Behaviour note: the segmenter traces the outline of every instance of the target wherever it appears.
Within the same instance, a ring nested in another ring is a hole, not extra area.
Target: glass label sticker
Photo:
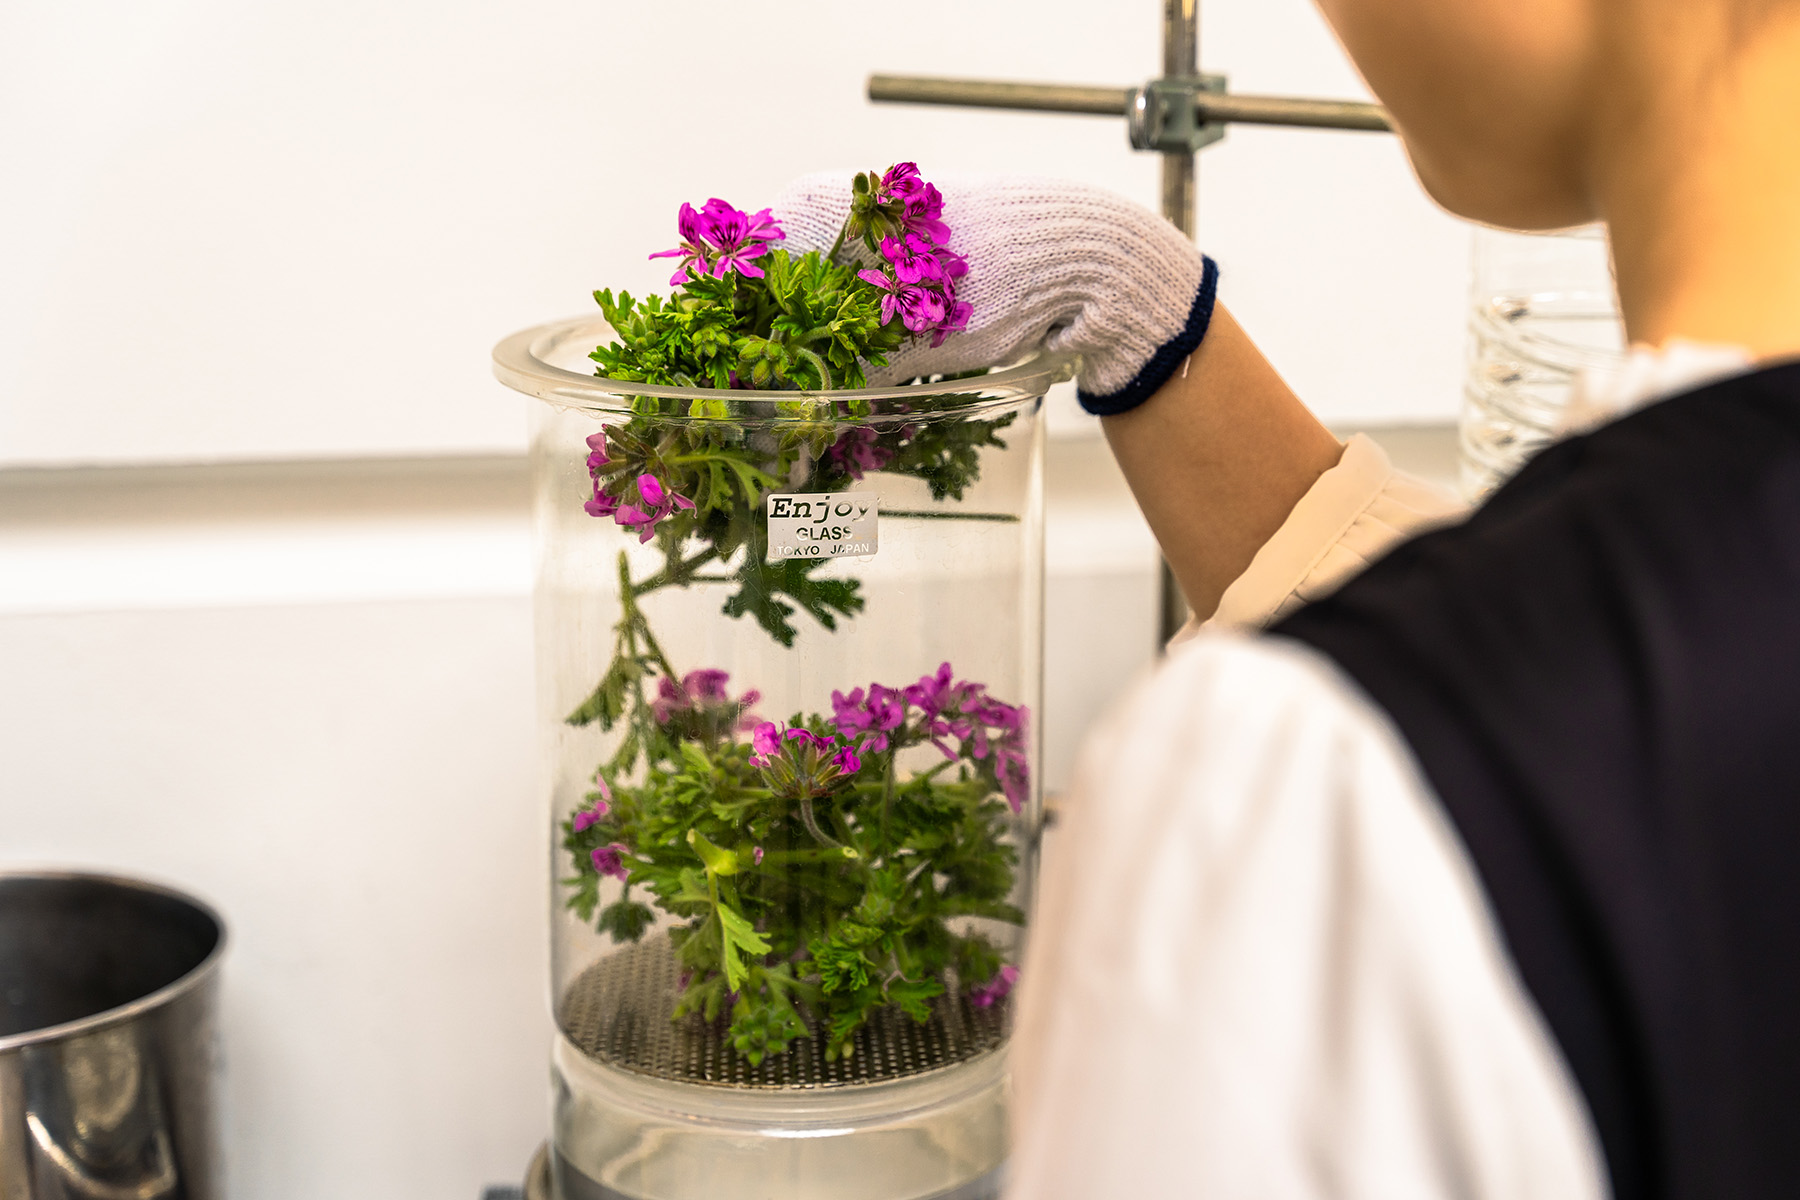
[[[878,550],[878,495],[866,492],[771,494],[767,499],[768,560],[811,558],[818,559],[875,555]]]

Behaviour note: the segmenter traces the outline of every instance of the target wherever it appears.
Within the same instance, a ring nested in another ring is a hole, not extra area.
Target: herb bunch
[[[783,725],[755,717],[756,691],[731,696],[727,674],[708,668],[679,672],[652,631],[643,602],[661,588],[727,585],[723,613],[752,619],[782,646],[794,645],[799,611],[829,631],[864,608],[857,580],[818,574],[821,559],[769,559],[763,501],[772,492],[839,492],[877,471],[922,479],[935,499],[961,499],[1011,417],[964,421],[927,394],[874,415],[864,405],[811,394],[773,403],[780,420],[751,429],[733,419],[732,389],[821,392],[857,387],[909,338],[949,336],[969,320],[955,287],[968,268],[949,248],[939,192],[906,163],[856,177],[850,216],[831,251],[790,254],[770,210],[747,214],[719,200],[680,210],[677,258],[671,297],[594,294],[618,340],[591,355],[607,378],[717,392],[700,398],[634,397],[631,418],[588,436],[589,512],[658,549],[661,567],[635,579],[624,551],[617,559],[621,607],[611,662],[593,691],[566,719],[619,735],[582,807],[562,824],[573,864],[569,906],[618,942],[639,941],[663,914],[685,981],[674,1017],[729,1022],[729,1042],[754,1064],[821,1028],[830,1058],[851,1053],[855,1031],[885,1005],[922,1020],[953,981],[980,1007],[1002,1000],[1018,974],[974,922],[1023,923],[1011,902],[1018,856],[1005,837],[1028,792],[1028,713],[943,667],[911,684],[834,693],[831,715],[796,713]],[[860,269],[837,258],[854,241],[874,252],[882,266]],[[602,879],[622,881],[620,898],[602,905]]]

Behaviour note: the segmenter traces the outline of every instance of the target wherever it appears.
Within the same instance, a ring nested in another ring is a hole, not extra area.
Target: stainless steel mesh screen
[[[640,944],[624,948],[597,961],[574,980],[560,1000],[558,1016],[563,1030],[584,1053],[607,1065],[666,1080],[748,1088],[818,1088],[882,1082],[945,1068],[998,1049],[1011,1023],[1007,1000],[985,1009],[974,1007],[955,989],[935,1001],[931,1019],[920,1024],[894,1008],[878,1012],[855,1036],[855,1053],[847,1058],[827,1063],[822,1033],[793,1042],[787,1052],[753,1066],[736,1053],[725,1038],[724,1022],[708,1023],[695,1016],[672,1022],[670,1015],[680,994],[678,964],[667,938],[653,934]]]

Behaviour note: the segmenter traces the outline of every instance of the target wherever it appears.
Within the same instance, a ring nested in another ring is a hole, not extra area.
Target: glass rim
[[[492,352],[493,373],[500,382],[517,391],[557,405],[610,414],[637,415],[630,398],[691,399],[722,396],[759,410],[745,416],[758,421],[817,421],[817,416],[787,415],[774,407],[778,403],[866,400],[880,413],[882,401],[903,401],[928,393],[934,400],[931,417],[978,411],[1043,396],[1051,386],[1074,377],[1079,356],[1040,349],[984,375],[931,383],[823,391],[695,388],[652,384],[578,373],[556,365],[545,356],[555,346],[572,344],[601,345],[614,331],[598,313],[541,324],[516,332],[497,343]]]

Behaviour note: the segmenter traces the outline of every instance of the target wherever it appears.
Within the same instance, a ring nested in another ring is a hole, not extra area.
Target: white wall
[[[676,205],[716,193],[759,204],[791,174],[826,164],[1058,171],[1154,202],[1155,168],[1110,120],[867,106],[860,96],[869,70],[1101,83],[1137,83],[1157,64],[1157,6],[917,0],[904,10],[819,0],[772,4],[436,3],[16,0],[0,7],[0,727],[0,864],[85,863],[162,877],[216,900],[234,926],[226,996],[235,1197],[456,1196],[516,1175],[545,1127],[544,844],[532,759],[524,404],[488,377],[487,348],[511,329],[583,308],[596,285],[655,286],[665,275],[641,256],[669,242]],[[1459,385],[1467,235],[1420,199],[1392,142],[1367,135],[1238,130],[1202,161],[1202,240],[1225,265],[1225,298],[1334,425],[1450,419]],[[1047,779],[1062,779],[1082,729],[1151,653],[1151,545],[1083,417],[1059,411],[1051,468]],[[1248,91],[1354,96],[1358,87],[1305,0],[1205,0],[1205,63]]]
[[[313,0],[243,4],[225,0],[17,0],[0,8],[0,161],[7,172],[0,236],[0,463],[117,462],[516,450],[522,443],[521,410],[485,378],[484,351],[510,329],[587,307],[598,285],[654,286],[664,276],[643,257],[671,242],[677,204],[717,193],[756,205],[800,170],[917,158],[925,167],[1055,172],[1087,179],[1154,203],[1155,162],[1126,149],[1122,121],[868,105],[861,97],[869,70],[1135,84],[1157,65],[1158,3],[912,1],[897,20],[887,6],[808,0],[761,4]],[[1430,419],[1453,412],[1460,355],[1466,236],[1421,200],[1391,139],[1378,135],[1239,129],[1203,159],[1203,239],[1226,267],[1225,295],[1296,383],[1331,420]],[[1207,0],[1203,59],[1244,90],[1351,96],[1359,87],[1306,0]]]

